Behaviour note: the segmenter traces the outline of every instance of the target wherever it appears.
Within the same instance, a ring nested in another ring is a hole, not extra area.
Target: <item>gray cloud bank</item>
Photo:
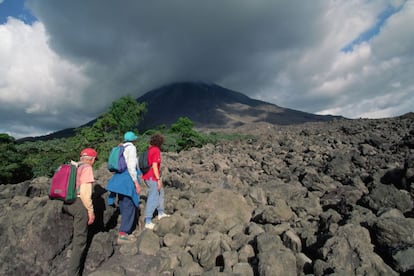
[[[137,97],[150,89],[175,81],[200,81],[213,82],[246,95],[282,106],[313,113],[341,115],[351,118],[365,117],[372,118],[396,116],[413,110],[414,96],[414,30],[414,1],[332,1],[216,0],[126,1],[74,0],[70,1],[28,0],[26,4],[39,21],[29,26],[11,17],[6,24],[0,26],[0,59],[6,61],[0,65],[0,73],[5,77],[0,80],[1,121],[0,132],[7,132],[16,137],[39,135],[69,127],[79,126],[93,118],[106,109],[113,100],[127,94]],[[377,23],[379,15],[391,5],[401,8],[381,25],[378,34],[352,46],[352,52],[340,50]]]

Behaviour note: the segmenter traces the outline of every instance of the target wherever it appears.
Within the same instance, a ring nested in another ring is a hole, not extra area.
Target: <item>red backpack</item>
[[[77,166],[72,164],[62,164],[57,170],[53,176],[51,181],[51,185],[49,191],[49,199],[56,199],[61,200],[67,203],[73,202],[77,198],[76,189]]]

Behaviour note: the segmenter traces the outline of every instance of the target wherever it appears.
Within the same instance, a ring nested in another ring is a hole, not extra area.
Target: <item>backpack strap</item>
[[[80,178],[80,176],[82,172],[83,168],[85,168],[88,164],[82,162],[78,162],[77,166],[76,177],[76,194],[79,195],[80,193],[80,184],[81,184],[79,180]]]

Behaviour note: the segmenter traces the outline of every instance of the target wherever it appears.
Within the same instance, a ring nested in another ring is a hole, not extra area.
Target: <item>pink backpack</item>
[[[49,191],[49,199],[55,199],[62,200],[67,203],[73,202],[77,198],[76,189],[77,167],[71,164],[62,164],[57,170],[53,176],[51,181],[51,185]]]

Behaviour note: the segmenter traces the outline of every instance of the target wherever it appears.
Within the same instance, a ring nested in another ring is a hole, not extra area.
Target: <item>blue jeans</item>
[[[157,188],[158,187],[158,183],[152,179],[148,179],[150,180],[145,180],[145,182],[149,189],[147,199],[145,211],[145,221],[146,223],[150,221],[152,219],[155,209],[157,209],[158,213],[158,214],[162,214],[164,211],[164,191],[163,187],[159,192]]]
[[[120,227],[119,232],[124,232],[130,234],[135,220],[135,214],[136,208],[131,197],[120,194],[118,194],[120,212],[121,214],[121,223]]]

